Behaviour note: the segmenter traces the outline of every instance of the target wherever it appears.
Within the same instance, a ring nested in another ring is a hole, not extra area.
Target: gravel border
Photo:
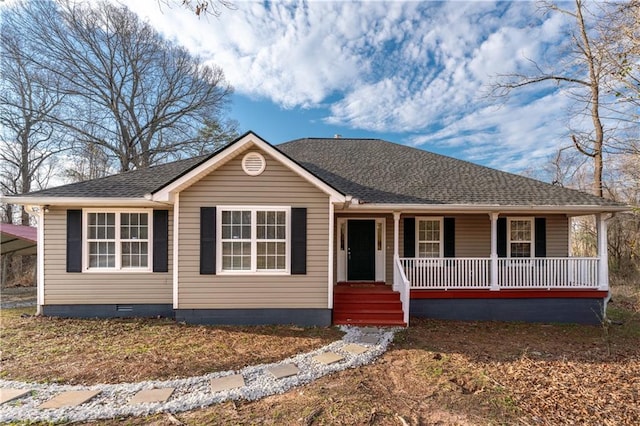
[[[0,405],[0,422],[5,422],[21,420],[30,421],[72,422],[112,418],[123,416],[142,416],[163,412],[176,413],[204,407],[229,400],[245,400],[252,401],[271,395],[284,393],[294,387],[306,384],[328,374],[368,364],[386,351],[395,334],[399,329],[344,326],[340,328],[346,333],[341,339],[314,351],[294,356],[279,362],[246,367],[240,370],[211,373],[206,375],[182,379],[163,381],[148,381],[136,383],[104,384],[89,386],[79,386],[48,384],[38,384],[0,380],[0,387],[7,388],[29,389],[33,391],[31,395]],[[100,394],[90,401],[79,406],[56,409],[42,409],[36,408],[60,392],[72,390],[100,390]],[[128,402],[139,390],[168,387],[176,388],[173,394],[165,403],[148,403],[129,405]],[[245,381],[245,387],[213,393],[210,388],[210,379],[241,373]],[[288,363],[296,364],[301,371],[297,375],[280,379],[276,379],[265,370],[269,368]],[[335,363],[326,365],[315,362],[312,357],[330,351],[343,355],[344,359]],[[357,343],[370,349],[359,355],[351,354],[343,349],[348,343]],[[370,345],[359,341],[364,336],[378,336],[378,344]]]

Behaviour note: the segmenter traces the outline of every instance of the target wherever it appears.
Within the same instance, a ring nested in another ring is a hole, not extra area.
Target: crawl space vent
[[[266,164],[265,158],[261,154],[257,152],[248,152],[244,157],[242,161],[242,167],[245,173],[251,176],[256,176],[261,174],[265,170]]]

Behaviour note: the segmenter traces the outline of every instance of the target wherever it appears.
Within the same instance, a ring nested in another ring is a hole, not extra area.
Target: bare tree
[[[51,175],[51,166],[55,156],[68,148],[60,134],[56,130],[51,117],[61,106],[64,98],[59,89],[59,82],[55,76],[45,70],[40,69],[22,57],[24,46],[11,30],[17,23],[9,16],[5,16],[3,22],[3,30],[0,36],[0,66],[2,70],[2,77],[0,81],[0,188],[4,194],[20,194],[45,187]],[[14,212],[12,206],[5,206],[5,219],[11,223],[14,219]],[[22,207],[20,214],[22,224],[29,225],[29,217]]]
[[[640,106],[640,64],[638,60],[640,56],[640,0],[632,0],[627,2],[613,3],[606,18],[600,25],[601,31],[608,44],[607,59],[613,66],[613,78],[609,81],[611,90],[620,102],[632,104],[636,107]],[[637,109],[634,118],[638,118]]]
[[[206,16],[210,16],[219,17],[225,9],[233,10],[235,7],[232,1],[224,0],[215,0],[211,1],[205,0],[158,0],[161,2],[169,6],[176,5],[183,7],[193,12],[197,17]]]
[[[203,138],[202,129],[210,123],[223,123],[221,119],[232,90],[219,66],[204,64],[185,49],[165,39],[155,30],[127,8],[104,2],[90,4],[65,1],[58,3],[40,1],[21,3],[16,9],[25,24],[20,31],[20,36],[28,42],[29,47],[23,54],[26,60],[55,75],[62,83],[61,87],[65,102],[62,112],[55,115],[55,124],[70,130],[79,152],[100,150],[109,158],[111,171],[126,171],[213,149],[220,143],[220,137]]]
[[[535,72],[531,74],[520,73],[501,75],[493,88],[493,94],[497,96],[508,96],[512,91],[526,86],[548,82],[566,86],[571,90],[570,95],[574,97],[583,108],[578,114],[588,116],[592,126],[589,132],[574,131],[571,138],[574,147],[582,154],[593,160],[593,191],[596,195],[603,196],[603,162],[605,150],[605,129],[603,123],[603,97],[601,92],[611,72],[610,65],[606,60],[606,46],[592,28],[598,18],[588,10],[582,0],[575,0],[575,10],[563,9],[554,4],[545,3],[544,8],[547,12],[565,14],[575,22],[571,32],[570,49],[566,54],[565,61],[546,68],[533,61]]]

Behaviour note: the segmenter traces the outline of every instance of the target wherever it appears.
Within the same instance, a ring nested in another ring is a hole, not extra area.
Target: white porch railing
[[[399,292],[402,305],[403,312],[404,318],[403,316],[404,321],[407,326],[409,325],[409,316],[410,294],[410,282],[407,278],[405,274],[404,269],[399,258],[396,254],[394,257],[394,271],[393,290]]]
[[[497,289],[550,289],[554,288],[575,289],[591,289],[598,288],[598,258],[585,258],[570,257],[566,258],[500,258],[497,262]],[[491,289],[491,258],[399,258],[398,261],[412,289],[432,289],[437,290],[460,289]]]
[[[490,289],[490,258],[401,258],[400,262],[413,289]]]
[[[570,258],[511,258],[507,259],[503,258],[498,259],[498,284],[500,288],[542,288],[546,289],[557,288],[598,288],[598,258],[584,258],[572,257]]]

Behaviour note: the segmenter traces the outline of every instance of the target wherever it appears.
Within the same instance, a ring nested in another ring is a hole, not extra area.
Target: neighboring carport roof
[[[0,223],[1,245],[1,254],[30,255],[36,254],[37,250],[37,228],[29,226],[16,225],[12,224]]]

